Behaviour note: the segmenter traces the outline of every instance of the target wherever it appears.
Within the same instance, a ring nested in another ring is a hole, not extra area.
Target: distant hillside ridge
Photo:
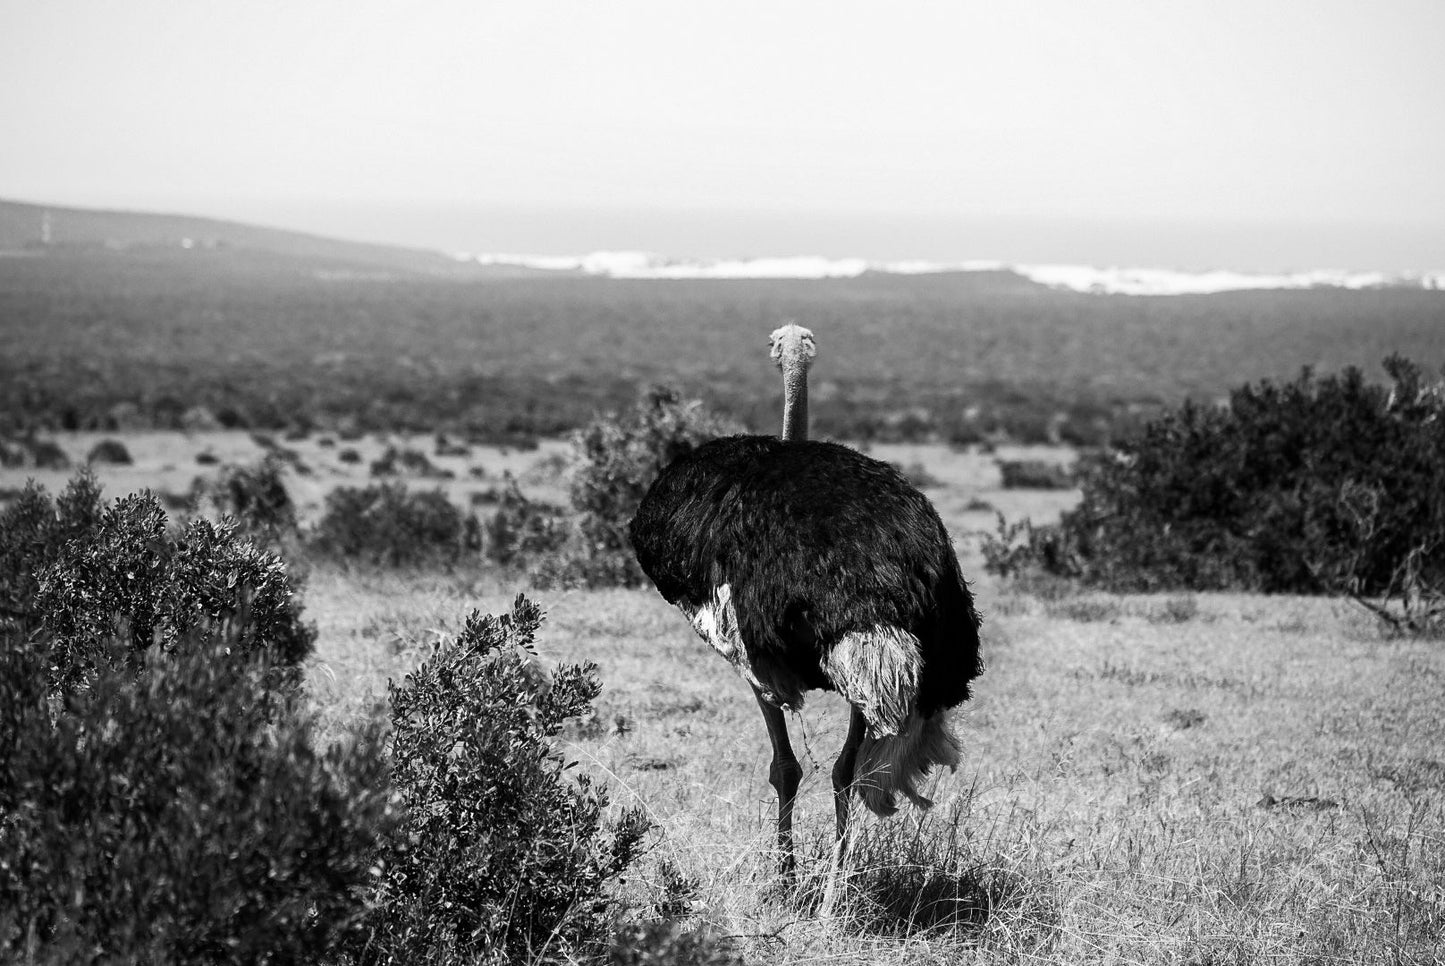
[[[0,199],[0,254],[83,248],[129,251],[148,249],[247,251],[410,274],[447,275],[531,274],[515,269],[499,273],[480,266],[463,264],[443,252],[337,239],[305,233],[196,216],[67,207]]]

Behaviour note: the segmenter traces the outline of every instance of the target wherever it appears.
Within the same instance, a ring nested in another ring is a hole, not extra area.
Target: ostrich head
[[[785,390],[783,440],[806,439],[808,429],[807,374],[816,353],[816,347],[812,331],[790,323],[774,330],[770,336],[770,356],[783,374]]]

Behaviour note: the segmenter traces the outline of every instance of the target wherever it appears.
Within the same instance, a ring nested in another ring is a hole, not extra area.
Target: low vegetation
[[[9,468],[63,469],[70,465],[70,461],[62,449],[52,440],[31,433],[14,439],[0,438],[0,467]]]
[[[631,408],[599,417],[574,436],[570,473],[570,507],[564,508],[528,498],[513,479],[507,479],[496,500],[497,508],[486,524],[486,556],[496,564],[525,573],[542,587],[636,587],[646,581],[631,550],[627,528],[649,486],[664,466],[700,443],[742,429],[710,411],[698,400],[687,400],[673,387],[650,387]],[[560,475],[564,467],[557,465],[553,469]]]
[[[481,545],[481,526],[475,517],[459,509],[440,490],[414,491],[399,483],[386,483],[363,488],[340,487],[327,494],[324,514],[308,538],[307,550],[324,558],[391,567],[448,566],[479,553]]]
[[[103,439],[94,445],[89,452],[86,459],[88,463],[103,463],[125,465],[133,462],[131,455],[127,447],[119,439]]]
[[[228,517],[234,521],[239,531],[270,543],[282,542],[299,535],[297,508],[286,486],[284,477],[285,461],[272,452],[268,452],[259,463],[252,465],[225,465],[212,477],[198,477],[193,484],[191,495],[192,504],[215,515]]]
[[[555,557],[567,542],[571,529],[565,508],[526,497],[514,478],[509,477],[504,480],[501,490],[484,491],[478,495],[488,498],[477,502],[494,504],[496,508],[485,523],[485,554],[493,562],[508,569],[519,570],[539,566]]]
[[[315,962],[335,946],[366,908],[377,879],[373,856],[389,827],[389,797],[379,729],[366,731],[344,745],[316,748],[311,721],[267,698],[274,681],[266,649],[249,648],[233,628],[198,630],[133,674],[125,664],[139,643],[129,630],[87,647],[110,651],[113,659],[67,668],[69,653],[49,649],[13,627],[0,630],[0,958],[8,962],[64,963],[97,961],[170,963]],[[85,680],[54,705],[45,699],[57,663],[64,681]]]
[[[699,400],[688,400],[674,387],[651,387],[630,409],[596,419],[574,436],[575,463],[570,492],[571,507],[575,515],[575,531],[554,559],[544,562],[540,573],[552,583],[589,586],[641,586],[646,580],[635,560],[626,530],[648,489],[662,469],[676,458],[710,439],[742,431],[741,427],[708,410]]]
[[[130,494],[106,506],[93,476],[82,474],[54,501],[34,484],[0,514],[0,587],[7,619],[21,631],[43,637],[52,656],[53,687],[64,692],[97,669],[145,661],[150,651],[175,651],[207,628],[226,627],[236,648],[270,651],[279,672],[295,677],[297,665],[311,652],[316,630],[302,621],[298,589],[278,556],[239,536],[234,522],[197,519],[173,530],[159,501],[149,494]],[[119,650],[108,643],[119,635],[130,643]]]
[[[355,950],[357,963],[469,963],[570,962],[598,956],[618,919],[611,889],[637,858],[650,825],[638,810],[625,811],[614,823],[605,823],[606,791],[562,756],[552,742],[568,720],[589,714],[601,688],[593,665],[564,665],[545,671],[537,661],[534,642],[542,619],[537,606],[519,595],[510,613],[497,618],[472,613],[455,639],[446,641],[391,691],[393,776],[406,818],[379,861],[384,870],[376,900]]]
[[[438,467],[423,453],[418,450],[389,446],[381,457],[371,463],[370,472],[373,477],[393,477],[397,476],[431,478],[450,478],[453,472]]]
[[[1369,362],[1396,350],[1420,358],[1438,352],[1441,292],[1245,292],[1179,299],[1111,298],[1050,290],[1007,272],[976,272],[913,277],[877,275],[835,280],[634,281],[603,279],[465,279],[403,272],[382,280],[369,273],[337,278],[335,263],[238,251],[55,250],[42,257],[5,259],[0,275],[0,432],[75,429],[319,427],[350,439],[359,431],[437,433],[472,443],[520,443],[577,430],[601,412],[625,409],[645,382],[675,378],[711,407],[758,428],[776,424],[777,375],[761,361],[761,336],[784,318],[818,322],[827,405],[814,408],[817,434],[856,440],[1020,441],[1102,445],[1187,397],[1213,400],[1243,378],[1287,377],[1303,358],[1330,369]],[[1269,327],[1268,340],[1237,337],[1262,325]]]
[[[589,714],[602,686],[590,664],[542,669],[534,652],[542,612],[521,596],[501,619],[472,614],[454,640],[442,641],[390,694],[391,728],[362,720],[342,739],[323,745],[293,672],[311,633],[296,634],[299,609],[288,595],[284,564],[237,537],[234,521],[193,521],[173,534],[153,498],[131,495],[104,505],[93,479],[82,474],[54,504],[34,486],[0,519],[7,611],[0,620],[0,958],[25,962],[124,961],[211,963],[302,961],[339,964],[572,962],[605,958],[624,915],[615,886],[639,855],[650,824],[634,809],[608,819],[606,791],[562,756],[554,741],[567,721]]]
[[[1070,469],[1057,463],[1044,460],[1028,459],[1030,460],[997,460],[1003,487],[1007,489],[1071,489],[1076,485],[1073,474]]]
[[[1267,382],[1236,389],[1226,407],[1207,408],[1186,404],[1147,426],[1141,437],[1080,463],[1082,502],[1056,525],[1036,528],[1026,521],[1005,524],[984,549],[990,571],[1009,576],[1031,567],[1114,590],[1241,590],[1274,593],[1339,594],[1353,598],[1397,628],[1414,632],[1441,631],[1445,612],[1445,470],[1445,392],[1410,362],[1396,355],[1384,362],[1393,386],[1370,385],[1358,369],[1320,378],[1308,371],[1282,386]]]

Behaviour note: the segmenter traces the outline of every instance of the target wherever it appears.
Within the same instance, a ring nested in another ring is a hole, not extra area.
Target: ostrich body
[[[959,750],[944,713],[970,697],[970,683],[978,674],[978,617],[947,533],[931,503],[893,467],[838,444],[807,440],[806,374],[815,350],[811,332],[791,324],[772,333],[772,355],[785,377],[784,437],[736,436],[706,442],[663,469],[639,507],[630,532],[639,563],[665,599],[682,609],[694,628],[753,688],[773,745],[770,781],[778,794],[778,841],[784,876],[794,876],[792,811],[802,771],[791,748],[783,711],[800,708],[807,690],[838,690],[852,707],[848,733],[832,773],[837,825],[836,871],[845,850],[850,794],[857,791],[868,808],[883,816],[896,812],[900,796],[926,808],[919,784],[933,765],[957,766]],[[831,906],[832,878],[824,908]]]

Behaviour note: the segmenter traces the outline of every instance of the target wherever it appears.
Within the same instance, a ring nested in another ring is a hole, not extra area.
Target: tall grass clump
[[[1025,944],[1046,943],[1056,934],[1061,918],[1054,889],[1048,882],[1001,865],[998,857],[978,854],[979,843],[965,833],[969,804],[958,801],[942,815],[870,825],[857,833],[842,872],[836,914],[842,927],[856,934],[899,938],[915,936],[973,943],[989,929],[1006,931]],[[832,863],[819,861],[820,874],[804,884],[803,897],[806,902],[820,901]]]
[[[610,890],[638,855],[648,824],[637,811],[626,811],[614,825],[603,821],[606,793],[563,757],[552,742],[568,719],[589,713],[600,688],[593,665],[560,665],[548,674],[537,665],[533,643],[543,617],[537,606],[519,595],[510,613],[499,618],[472,613],[456,640],[445,642],[391,693],[393,779],[405,810],[404,822],[379,860],[384,872],[375,907],[353,955],[358,963],[470,963],[569,962],[603,952],[615,918]]]
[[[82,474],[53,502],[39,487],[31,487],[0,516],[0,584],[9,621],[20,629],[45,636],[52,654],[53,684],[58,691],[72,689],[97,668],[112,666],[121,654],[129,664],[141,663],[152,650],[169,651],[188,646],[195,630],[231,623],[236,647],[270,651],[279,674],[295,679],[297,665],[311,652],[316,630],[302,621],[298,587],[278,555],[239,535],[233,521],[194,520],[172,530],[160,502],[148,493],[127,495],[106,506],[93,477]],[[119,635],[129,643],[124,651],[102,645]]]
[[[1081,504],[1051,528],[1005,523],[985,550],[988,568],[1005,576],[1033,566],[1110,589],[1136,591],[1231,589],[1266,592],[1346,594],[1401,630],[1440,631],[1445,612],[1445,454],[1445,389],[1427,383],[1418,367],[1397,355],[1384,361],[1392,386],[1369,385],[1357,368],[1323,378],[1306,371],[1291,383],[1247,385],[1235,391],[1226,407],[1208,408],[1187,403],[1147,426],[1139,437],[1080,464]]]

